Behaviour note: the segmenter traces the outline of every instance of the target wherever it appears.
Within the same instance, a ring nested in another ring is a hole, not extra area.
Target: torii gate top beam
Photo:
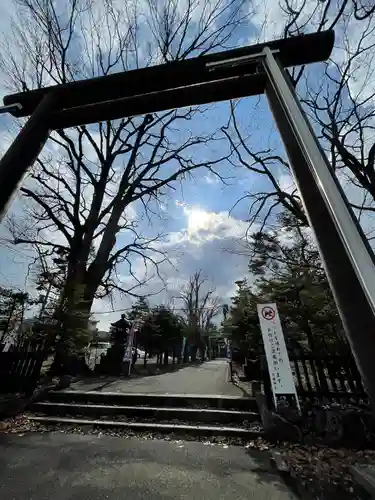
[[[181,61],[128,71],[91,79],[78,81],[10,95],[4,97],[4,104],[8,106],[17,104],[21,106],[12,108],[11,113],[18,118],[32,114],[45,95],[52,92],[58,94],[58,103],[51,118],[51,128],[62,128],[80,124],[101,121],[166,109],[239,97],[247,95],[255,95],[263,92],[265,83],[264,76],[257,74],[258,68],[256,56],[260,54],[266,46],[278,54],[279,61],[285,67],[300,65],[326,60],[332,51],[334,40],[334,32],[330,30],[317,33],[282,39]],[[236,64],[230,64],[231,60],[236,60]]]

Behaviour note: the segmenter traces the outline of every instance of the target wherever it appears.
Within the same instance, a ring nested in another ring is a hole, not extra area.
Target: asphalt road
[[[0,498],[11,500],[148,500],[174,499],[205,500],[227,499],[232,500],[292,500],[296,499],[279,477],[271,471],[266,457],[250,455],[242,448],[205,445],[197,442],[189,442],[115,438],[73,434],[53,433],[41,434],[31,433],[23,436],[5,435],[0,437],[2,452],[0,456]]]
[[[200,365],[186,367],[174,372],[131,379],[112,379],[107,384],[101,380],[81,381],[72,385],[72,389],[79,390],[101,390],[109,392],[169,394],[223,395],[230,396],[243,396],[243,392],[239,388],[228,381],[228,363],[224,360],[219,359],[206,362]]]

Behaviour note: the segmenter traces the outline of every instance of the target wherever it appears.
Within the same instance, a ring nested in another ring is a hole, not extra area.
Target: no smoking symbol
[[[264,307],[261,313],[264,318],[264,319],[269,320],[273,320],[275,317],[275,310],[271,307]]]

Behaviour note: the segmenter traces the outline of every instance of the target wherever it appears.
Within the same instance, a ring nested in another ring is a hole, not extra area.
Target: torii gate
[[[8,112],[17,117],[31,116],[0,162],[0,210],[3,215],[17,187],[41,150],[52,130],[188,106],[265,93],[267,97],[290,161],[291,169],[300,193],[309,223],[315,235],[321,257],[350,343],[372,403],[375,409],[375,263],[373,253],[314,133],[302,109],[289,76],[285,68],[322,61],[329,58],[334,44],[334,31],[326,31],[307,35],[278,40],[181,61],[74,82],[6,96],[0,112]]]

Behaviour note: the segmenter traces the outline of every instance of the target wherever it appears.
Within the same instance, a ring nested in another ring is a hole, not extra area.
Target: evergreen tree
[[[166,306],[161,305],[153,308],[145,319],[139,331],[138,338],[138,343],[147,351],[161,354],[164,353],[164,363],[167,364],[169,353],[175,351],[181,344],[184,326],[182,319]]]
[[[6,341],[8,336],[15,328],[19,328],[23,321],[27,306],[31,305],[33,302],[27,293],[22,292],[0,287],[0,342]]]
[[[147,300],[143,297],[140,297],[132,306],[131,310],[127,315],[127,319],[131,322],[136,320],[141,321],[145,319],[148,315],[150,312],[150,307]]]
[[[234,342],[246,349],[259,342],[260,333],[256,307],[258,303],[276,302],[286,338],[287,344],[290,348],[320,352],[336,352],[347,348],[342,325],[338,313],[317,249],[313,243],[308,229],[302,228],[292,216],[283,214],[279,217],[280,227],[276,232],[257,232],[250,237],[248,248],[250,257],[249,270],[257,278],[251,287],[246,280],[237,282],[237,288],[226,324]]]

